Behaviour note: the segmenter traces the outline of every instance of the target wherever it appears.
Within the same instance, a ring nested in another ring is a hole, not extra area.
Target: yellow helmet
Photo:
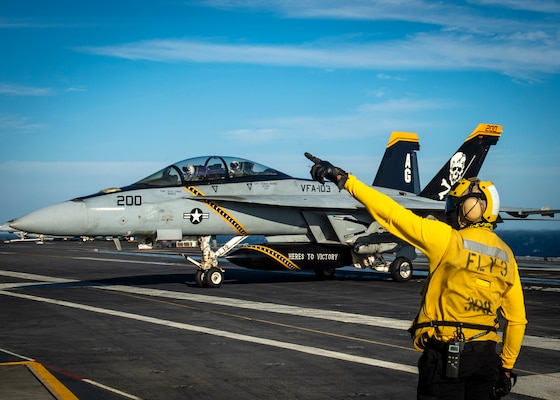
[[[499,196],[495,187],[491,181],[482,181],[477,178],[471,178],[469,179],[462,179],[456,182],[451,188],[447,196],[445,212],[449,216],[456,213],[460,221],[464,221],[463,226],[458,226],[462,228],[470,223],[481,222],[495,223],[498,218],[500,205]]]

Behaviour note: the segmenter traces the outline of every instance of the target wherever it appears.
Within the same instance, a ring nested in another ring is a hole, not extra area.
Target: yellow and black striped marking
[[[217,214],[221,217],[227,222],[241,235],[249,235],[248,231],[244,228],[242,224],[238,221],[223,208],[217,204],[209,200],[202,201]],[[189,187],[184,187],[188,192],[194,196],[205,197],[204,193],[197,188],[193,186],[187,186]]]
[[[204,197],[205,196],[203,192],[202,192],[197,188],[193,186],[187,186],[189,187],[184,187],[185,189],[186,190],[194,196],[200,196]]]
[[[257,251],[264,254],[273,259],[279,263],[285,268],[289,270],[300,270],[302,269],[283,254],[269,247],[261,245],[248,245],[243,248]]]

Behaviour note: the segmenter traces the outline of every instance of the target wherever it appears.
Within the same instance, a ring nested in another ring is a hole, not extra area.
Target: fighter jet
[[[201,261],[185,257],[197,266],[196,281],[200,287],[220,287],[224,279],[224,271],[218,264],[218,258],[228,255],[231,262],[248,268],[297,270],[312,269],[321,277],[331,277],[335,268],[348,265],[388,272],[398,281],[407,281],[412,275],[412,261],[417,256],[414,249],[383,230],[371,217],[360,203],[331,183],[321,184],[311,180],[294,178],[277,170],[243,158],[226,156],[205,156],[180,161],[126,187],[104,189],[100,192],[43,208],[9,222],[12,229],[57,236],[110,236],[137,237],[140,243],[148,246],[157,241],[197,239],[202,253]],[[458,179],[477,175],[490,146],[498,142],[502,129],[500,125],[480,124],[420,194],[415,151],[419,148],[417,135],[408,133],[396,133],[390,138],[383,161],[388,166],[380,168],[376,180],[380,190],[420,215],[442,218],[444,207],[443,198],[453,183]],[[266,236],[266,243],[235,248],[250,235]],[[230,241],[215,251],[210,245],[210,238],[217,235],[232,236]],[[382,256],[387,253],[395,254],[395,260],[389,263]]]

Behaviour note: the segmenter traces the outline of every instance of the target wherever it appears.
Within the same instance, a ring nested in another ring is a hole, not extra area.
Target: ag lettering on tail
[[[392,132],[391,136],[387,145],[384,155],[373,182],[373,186],[382,187],[409,192],[417,194],[420,192],[420,184],[418,167],[416,151],[420,149],[418,136],[416,133],[402,132]]]

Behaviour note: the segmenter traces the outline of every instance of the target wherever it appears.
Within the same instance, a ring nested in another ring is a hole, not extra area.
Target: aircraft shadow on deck
[[[314,272],[310,271],[300,271],[296,272],[284,271],[268,271],[250,270],[236,267],[234,268],[227,268],[227,279],[224,281],[229,285],[244,285],[272,283],[298,283],[315,282],[319,283],[329,281],[383,281],[392,282],[391,278],[385,274],[359,271],[350,271],[344,270],[336,271],[335,276],[327,280],[322,280],[317,278]],[[194,270],[193,273],[169,274],[154,274],[117,277],[77,283],[76,285],[89,286],[95,285],[104,286],[116,285],[133,286],[147,286],[171,284],[180,284],[189,287],[198,287],[196,283]]]
[[[391,278],[385,274],[369,272],[342,270],[336,272],[334,277],[324,280],[318,279],[312,271],[300,271],[296,272],[284,271],[267,271],[249,270],[241,268],[227,269],[227,278],[225,282],[229,285],[245,285],[279,283],[304,283],[315,282],[320,283],[324,282],[365,281],[381,281],[392,282]],[[51,283],[39,283],[35,285],[27,285],[24,289],[38,289],[89,288],[121,285],[142,287],[175,284],[184,285],[188,287],[198,287],[195,280],[195,272],[191,273],[152,274],[140,275],[120,276],[109,278],[71,282]],[[414,276],[419,279],[423,277]]]

